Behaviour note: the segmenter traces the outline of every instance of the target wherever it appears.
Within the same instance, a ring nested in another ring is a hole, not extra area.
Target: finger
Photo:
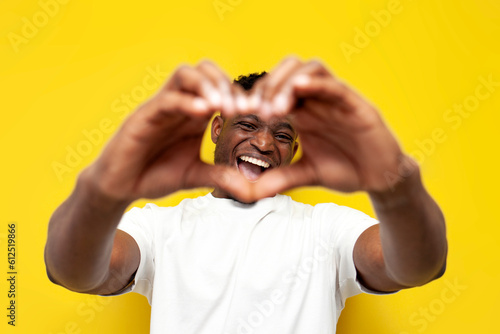
[[[323,160],[323,165],[320,169],[316,169],[313,165],[306,162],[307,157],[303,157],[300,161],[293,165],[283,168],[279,168],[264,174],[256,183],[251,185],[255,188],[250,192],[254,199],[265,198],[284,191],[290,189],[303,186],[323,186],[343,192],[351,192],[362,187],[359,183],[353,185],[353,180],[359,181],[357,173],[354,169],[346,170],[342,163],[335,159]],[[328,170],[327,174],[321,174]],[[234,189],[235,192],[239,190]]]
[[[165,87],[159,94],[172,91],[179,91],[196,96],[201,97],[209,103],[212,109],[217,109],[221,107],[222,103],[219,91],[213,84],[211,79],[207,77],[204,73],[197,69],[187,66],[180,66],[172,76]]]
[[[196,67],[196,69],[203,73],[210,80],[213,85],[213,86],[217,87],[218,86],[220,82],[224,82],[228,84],[229,86],[230,82],[230,81],[225,73],[216,65],[210,61],[206,60],[204,60],[199,63]]]
[[[295,77],[304,78],[331,76],[331,75],[321,62],[313,60],[297,68],[288,76],[274,96],[272,102],[272,110],[273,116],[282,116],[287,113],[296,105],[298,98],[294,92]]]
[[[302,65],[302,62],[298,59],[294,57],[289,57],[283,61],[259,82],[256,84],[256,88],[254,94],[254,99],[260,101],[260,114],[265,118],[271,116],[273,107],[272,102],[274,97],[282,85],[294,71]]]
[[[352,89],[339,80],[333,77],[314,77],[306,75],[298,75],[292,82],[294,92],[297,97],[302,98],[314,98],[326,102],[338,105],[343,110],[351,110],[351,109],[364,107],[368,105],[367,101],[360,96]]]
[[[162,91],[149,101],[140,107],[138,111],[130,115],[120,128],[118,135],[131,139],[139,145],[144,145],[147,143],[157,142],[161,148],[176,140],[180,137],[185,136],[195,136],[199,134],[203,134],[209,121],[213,114],[214,110],[209,107],[206,100],[202,98],[176,90]]]
[[[176,91],[171,91],[169,92],[163,93],[155,97],[154,105],[152,108],[148,108],[149,115],[146,117],[153,123],[159,122],[165,120],[165,116],[175,114],[184,114],[193,117],[209,118],[212,114],[214,110],[211,107],[206,100],[200,97],[191,95]]]
[[[314,169],[311,165],[306,164],[299,160],[297,163],[292,165],[275,169],[267,172],[262,175],[254,185],[255,189],[252,193],[258,199],[268,197],[292,188],[310,185],[317,185],[316,175]]]
[[[222,189],[232,197],[244,203],[251,203],[257,200],[257,199],[253,193],[254,188],[252,183],[251,183],[236,170],[233,168],[226,168],[225,169],[221,168],[212,170],[210,173],[211,180],[215,183],[215,187]]]
[[[250,95],[248,97],[248,112],[254,114],[261,114],[261,105],[263,89],[258,86],[259,82],[257,82],[251,91]]]
[[[226,110],[224,112],[224,116],[226,116],[231,117],[236,115],[234,114],[247,114],[250,112],[249,105],[248,94],[238,85],[234,84],[231,86],[232,92],[232,94],[234,98],[235,104],[234,112],[232,114],[230,113]]]
[[[221,99],[221,104],[219,107],[224,109],[231,113],[235,112],[234,111],[235,105],[235,100],[232,94],[231,83],[229,79],[225,73],[218,67],[210,61],[203,61],[198,64],[197,69],[207,76],[219,94]]]
[[[322,131],[331,131],[333,129],[337,129],[339,123],[337,122],[342,120],[342,113],[327,103],[313,99],[307,99],[301,107],[295,108],[291,114],[294,128],[301,134],[305,131],[317,132]]]
[[[255,202],[260,199],[272,196],[285,190],[304,185],[311,185],[315,184],[314,172],[308,167],[302,166],[298,163],[294,165],[269,171],[263,174],[260,179],[255,182],[250,182],[237,171],[232,169],[218,171],[218,174],[213,178],[217,185],[238,200],[247,203]]]
[[[187,174],[183,183],[184,185],[184,189],[187,189],[203,187],[209,187],[214,188],[218,186],[217,179],[223,177],[230,168],[230,167],[219,165],[213,165],[205,163],[198,159],[197,163],[192,166]]]

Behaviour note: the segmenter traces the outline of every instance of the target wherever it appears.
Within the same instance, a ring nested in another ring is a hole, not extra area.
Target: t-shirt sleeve
[[[330,242],[333,249],[332,259],[334,267],[332,270],[332,282],[341,307],[345,306],[345,300],[349,297],[362,293],[377,294],[386,294],[382,292],[373,291],[363,286],[357,279],[357,271],[354,262],[353,252],[356,241],[363,232],[370,227],[378,223],[378,221],[362,212],[345,206],[325,205],[325,209],[322,213],[324,220],[328,221],[328,231],[330,238]]]
[[[124,214],[118,226],[119,229],[127,233],[135,239],[140,251],[140,263],[135,275],[133,283],[126,289],[117,294],[127,293],[132,291],[144,295],[151,305],[152,289],[154,281],[155,265],[154,242],[154,234],[155,204],[148,204],[143,208],[134,208]]]

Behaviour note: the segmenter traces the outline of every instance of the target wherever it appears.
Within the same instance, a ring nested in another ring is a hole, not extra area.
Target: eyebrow
[[[295,135],[297,134],[295,130],[289,122],[281,122],[277,124],[278,129],[279,128],[286,128],[293,132],[294,136]],[[253,114],[248,114],[250,115],[245,115],[240,118],[251,118],[255,121],[261,123],[262,123],[262,121],[258,116]]]

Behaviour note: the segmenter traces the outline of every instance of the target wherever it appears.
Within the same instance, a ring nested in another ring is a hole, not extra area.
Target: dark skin
[[[244,156],[250,157],[267,162],[269,166],[266,170],[266,172],[275,168],[286,166],[290,164],[298,148],[297,134],[289,119],[285,118],[275,118],[268,121],[264,121],[256,115],[250,114],[245,115],[240,115],[224,120],[222,116],[216,116],[212,124],[212,129],[211,134],[212,140],[216,145],[215,156],[214,160],[216,164],[229,166],[238,171],[238,165],[241,160],[237,157]],[[216,188],[213,192],[214,197],[227,198],[232,196],[220,188]]]
[[[354,246],[354,260],[360,280],[372,290],[392,291],[424,284],[440,276],[445,268],[447,246],[444,220],[440,209],[424,188],[417,165],[404,154],[374,107],[337,79],[319,62],[304,63],[294,58],[288,58],[257,83],[250,95],[231,85],[224,73],[211,63],[205,62],[195,67],[180,67],[159,93],[130,116],[107,146],[97,161],[82,172],[73,193],[56,211],[51,219],[45,255],[48,274],[54,282],[79,292],[106,294],[118,291],[130,282],[141,258],[137,245],[129,235],[116,229],[125,208],[136,199],[162,197],[180,189],[213,185],[215,197],[233,198],[243,202],[252,202],[296,186],[313,185],[348,192],[365,190],[369,195],[381,224],[365,230]],[[216,165],[204,164],[199,157],[199,148],[204,130],[212,113],[222,109],[222,117],[216,117],[212,125],[212,139],[216,144]],[[240,156],[247,156],[269,166],[258,178],[249,180]],[[297,163],[289,165],[297,149],[296,134],[300,134],[303,156]],[[412,173],[389,181],[385,176],[387,172],[398,176],[402,162]]]

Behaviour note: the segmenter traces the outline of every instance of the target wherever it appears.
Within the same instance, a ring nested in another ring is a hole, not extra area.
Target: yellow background
[[[286,55],[294,54],[306,59],[317,57],[378,106],[405,149],[419,158],[426,184],[441,206],[447,218],[450,252],[447,272],[443,278],[426,286],[383,297],[363,295],[350,299],[339,322],[338,333],[498,333],[500,271],[497,248],[500,243],[499,210],[498,149],[500,86],[485,88],[480,78],[500,83],[500,4],[499,0],[303,1],[229,0],[161,1],[143,0],[139,2],[66,0],[44,10],[37,1],[12,0],[0,2],[0,87],[2,160],[1,173],[0,227],[1,249],[0,303],[2,333],[147,333],[149,329],[149,307],[145,298],[136,294],[107,298],[76,294],[50,283],[45,274],[43,251],[49,217],[53,211],[70,193],[78,173],[96,157],[124,114],[133,109],[120,102],[124,95],[130,95],[135,106],[154,93],[160,83],[145,79],[151,71],[159,69],[165,79],[180,63],[194,64],[205,57],[214,60],[233,77],[243,73],[270,69]],[[17,319],[15,329],[7,325],[7,226],[8,222],[17,222]],[[303,189],[289,192],[295,199],[309,203],[332,201],[374,214],[364,193],[346,195],[314,189]],[[175,205],[183,196],[197,196],[204,190],[176,195],[156,202]],[[461,116],[452,110],[454,104],[465,104],[473,111]],[[67,163],[68,150],[81,150],[80,158]],[[381,10],[394,10],[390,17],[375,18]],[[84,134],[100,132],[91,144]],[[54,172],[54,165],[67,167],[63,174]],[[202,153],[206,159],[213,147],[207,145]],[[213,3],[225,4],[218,13]],[[478,91],[482,99],[474,98]],[[345,51],[350,45],[352,54]]]

